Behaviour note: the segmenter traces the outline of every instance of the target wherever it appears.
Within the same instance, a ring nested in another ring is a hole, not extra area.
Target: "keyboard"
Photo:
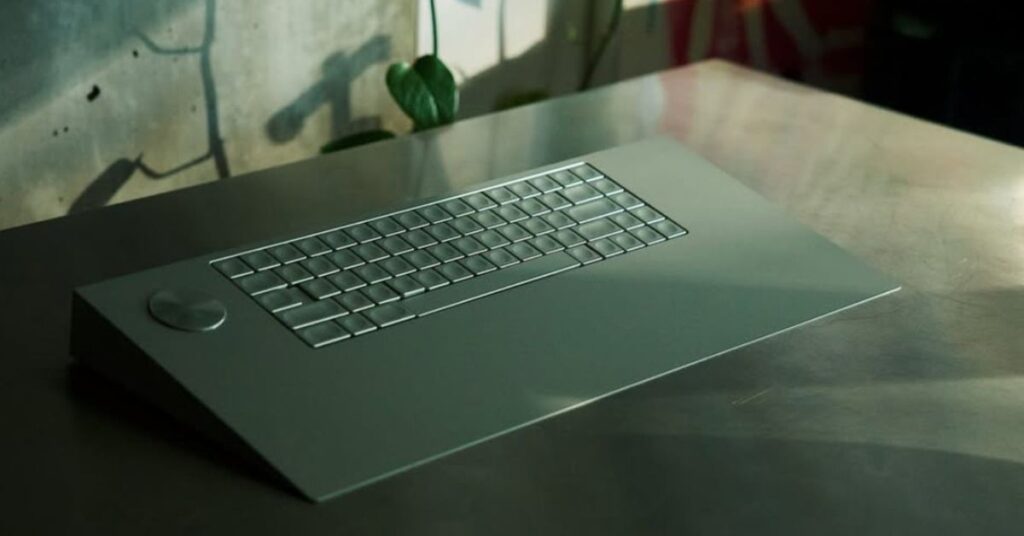
[[[320,348],[372,333],[581,266],[623,255],[686,235],[687,230],[589,163],[581,163],[313,234],[298,237],[212,261],[210,265],[310,347]]]
[[[292,220],[303,199],[324,188],[357,195],[376,175],[417,170],[373,160],[325,161],[274,172],[251,190],[293,193],[297,184],[276,185],[282,175],[294,175],[306,191],[287,199],[272,223],[298,230],[78,287],[72,298],[71,354],[79,361],[133,391],[235,452],[239,458],[259,460],[311,500],[323,501],[845,308],[892,292],[900,287],[801,225],[708,162],[668,139],[657,138],[611,148],[510,175],[406,200],[418,184],[399,175],[400,199],[373,199],[361,215],[334,215],[329,201]],[[261,196],[235,200],[232,236],[252,236],[238,227],[259,219]],[[353,185],[331,184],[343,172]]]

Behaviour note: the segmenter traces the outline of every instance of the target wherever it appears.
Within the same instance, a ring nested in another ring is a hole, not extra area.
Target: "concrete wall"
[[[392,101],[382,81],[388,63],[432,52],[429,0],[7,0],[0,22],[0,229],[310,157],[328,140],[376,126],[406,133],[410,125]],[[856,95],[865,16],[870,0],[625,0],[621,23],[593,77],[594,86],[715,55]],[[461,118],[578,91],[587,64],[606,31],[615,0],[437,0],[440,56],[450,65],[461,88]]]
[[[0,229],[313,156],[322,144],[345,132],[376,126],[402,130],[409,126],[382,86],[387,63],[415,54],[415,2],[368,0],[54,0],[50,1],[8,0],[0,18]]]

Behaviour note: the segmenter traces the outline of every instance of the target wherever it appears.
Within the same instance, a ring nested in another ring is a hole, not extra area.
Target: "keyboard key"
[[[601,198],[594,201],[574,206],[564,210],[564,213],[581,224],[606,217],[622,211],[622,207],[619,206],[605,198]]]
[[[530,216],[538,216],[545,213],[550,212],[549,208],[541,202],[534,198],[530,198],[516,203],[515,206]]]
[[[638,228],[644,226],[643,222],[627,212],[622,212],[611,217],[612,221],[618,225],[628,230]]]
[[[344,292],[349,292],[366,286],[368,284],[352,271],[344,271],[339,273],[332,275],[327,278],[331,283]]]
[[[274,313],[298,306],[309,300],[296,288],[288,288],[267,292],[256,297],[257,301],[267,310]]]
[[[446,223],[441,223],[430,226],[426,230],[428,234],[429,234],[440,242],[445,242],[459,237],[461,235],[452,227]]]
[[[486,251],[488,248],[472,237],[462,237],[451,242],[451,245],[457,249],[466,256],[474,255]]]
[[[633,215],[645,223],[652,224],[665,219],[663,215],[646,206],[641,206],[630,211]]]
[[[390,305],[384,305],[367,310],[364,315],[375,324],[382,328],[415,318],[415,315],[407,311],[399,305],[392,304]]]
[[[609,197],[616,203],[626,209],[632,209],[642,207],[644,203],[628,192],[622,192]]]
[[[247,275],[252,274],[254,270],[239,258],[236,257],[213,263],[213,266],[224,275],[232,279]]]
[[[343,294],[339,297],[335,298],[337,302],[347,310],[353,313],[367,309],[374,306],[374,303],[361,292],[363,291],[355,291]]]
[[[606,258],[612,257],[624,253],[624,249],[620,247],[609,239],[600,239],[589,244],[590,247]]]
[[[393,219],[389,217],[382,218],[372,221],[369,225],[382,235],[386,237],[398,234],[403,232],[406,230],[403,226]]]
[[[610,238],[610,240],[620,247],[627,251],[632,251],[644,247],[644,243],[629,233],[621,233]]]
[[[561,192],[564,197],[575,204],[580,204],[602,197],[601,193],[588,185],[584,184],[568,188]]]
[[[329,247],[317,238],[315,237],[310,237],[293,242],[293,243],[306,257],[314,257],[328,253],[334,250]]]
[[[603,175],[592,167],[588,165],[584,164],[571,168],[569,171],[585,181],[595,180],[601,178]]]
[[[666,239],[661,234],[647,227],[632,230],[632,234],[649,246],[663,241]]]
[[[541,256],[541,252],[527,243],[523,242],[513,244],[504,249],[516,256],[519,260],[524,262]]]
[[[575,226],[574,231],[589,241],[593,241],[613,235],[623,231],[622,229],[607,219],[593,221],[576,227]]]
[[[450,220],[453,217],[440,207],[436,205],[420,208],[418,212],[422,217],[435,224]]]
[[[616,183],[606,178],[599,178],[591,183],[590,185],[605,195],[612,195],[623,191],[623,188]]]
[[[353,272],[370,285],[384,281],[391,278],[390,274],[382,268],[376,264],[367,264],[353,269]]]
[[[666,219],[662,221],[653,224],[652,227],[660,233],[668,238],[672,238],[683,235],[687,233],[685,229]]]
[[[571,230],[565,229],[555,232],[552,236],[566,248],[570,248],[586,242],[586,240]]]
[[[499,204],[507,204],[518,200],[518,198],[504,187],[499,187],[484,192],[493,200]]]
[[[549,193],[540,197],[539,200],[548,207],[553,210],[558,210],[570,206],[573,204],[557,193]]]
[[[343,249],[355,245],[357,242],[345,232],[341,230],[337,230],[321,235],[320,238],[328,245],[336,250]]]
[[[336,323],[330,322],[324,322],[298,331],[298,335],[309,345],[314,348],[318,348],[350,338],[351,334]]]
[[[415,251],[402,255],[402,258],[414,266],[417,270],[421,270],[433,267],[438,265],[441,263],[437,259],[425,251]]]
[[[315,279],[301,283],[300,288],[314,300],[318,300],[328,298],[342,293],[337,287],[325,279]]]
[[[378,242],[379,245],[391,255],[399,255],[413,250],[414,248],[407,242],[398,236],[390,236]]]
[[[543,220],[556,229],[563,229],[574,226],[577,223],[562,212],[554,212],[552,213],[541,216]]]
[[[408,243],[416,248],[424,248],[437,243],[438,241],[421,229],[418,229],[413,231],[408,232],[402,236]]]
[[[484,257],[499,268],[503,268],[520,262],[518,258],[509,252],[504,248],[489,251],[483,254]]]
[[[361,265],[365,263],[363,259],[355,254],[351,249],[344,249],[328,255],[328,259],[341,269],[350,269]]]
[[[374,243],[368,243],[356,246],[352,249],[358,256],[368,263],[389,257],[388,253]]]
[[[320,256],[300,261],[300,265],[316,277],[323,277],[339,271],[339,268],[327,258]]]
[[[383,283],[372,285],[361,291],[368,298],[377,304],[382,304],[391,302],[400,299],[399,294]]]
[[[527,241],[527,242],[544,254],[547,254],[563,250],[564,246],[553,238],[549,236],[540,236]]]
[[[497,271],[490,274],[470,279],[459,284],[450,286],[407,299],[401,304],[406,310],[419,316],[423,316],[527,283],[564,271],[579,265],[579,263],[564,253],[559,252]],[[472,257],[466,260],[484,260],[480,257]]]
[[[507,222],[502,218],[492,211],[473,214],[471,217],[482,226],[488,229],[503,225]]]
[[[504,246],[510,243],[510,241],[496,231],[492,230],[488,230],[476,236],[476,239],[488,248],[492,249]]]
[[[567,250],[567,253],[582,264],[589,264],[598,261],[602,259],[601,255],[586,246],[582,245]]]
[[[441,204],[443,208],[455,217],[465,216],[474,212],[473,208],[463,201],[459,199],[452,199]]]
[[[290,285],[294,285],[313,279],[313,275],[299,265],[288,265],[276,268],[273,270],[277,275],[289,283]]]
[[[510,224],[508,225],[497,229],[498,233],[499,233],[510,241],[515,242],[532,238],[531,234],[517,224]]]
[[[395,218],[398,222],[406,228],[412,230],[427,226],[430,222],[417,213],[412,211],[410,211],[398,215]]]
[[[249,266],[258,271],[266,270],[280,265],[281,263],[265,251],[259,250],[241,256],[241,259],[245,261]]]
[[[485,259],[479,256],[475,256],[459,261],[463,266],[475,275],[481,275],[496,270],[496,267],[491,263]]]
[[[498,205],[486,195],[479,193],[466,196],[465,201],[475,209],[479,211],[489,209]]]
[[[294,263],[307,257],[298,249],[290,244],[282,244],[276,246],[270,247],[267,251],[276,259],[283,264]]]
[[[512,205],[507,205],[497,208],[495,212],[508,222],[515,222],[527,219],[529,217],[526,213]]]
[[[443,263],[447,263],[465,257],[462,253],[449,244],[438,244],[438,245],[430,247],[425,250]]]
[[[394,257],[383,260],[378,264],[392,275],[392,276],[397,277],[411,273],[417,270],[416,268],[400,257]]]
[[[426,287],[410,276],[407,275],[390,280],[386,283],[393,290],[403,298],[415,295],[425,291]]]
[[[532,234],[538,236],[555,231],[555,228],[549,224],[544,220],[540,218],[532,218],[522,223],[521,222],[522,227]]]
[[[525,199],[541,195],[541,191],[535,188],[527,182],[521,181],[508,186],[509,190],[522,199]]]
[[[455,219],[451,223],[452,227],[454,228],[463,235],[470,235],[484,230],[484,226],[483,226],[475,220],[468,216],[464,216]]]
[[[532,185],[543,193],[547,193],[562,188],[559,184],[547,176],[540,176],[529,179],[530,184]]]
[[[460,264],[452,262],[454,263],[444,264],[436,270],[447,279],[453,282],[457,282],[469,279],[474,276],[471,272]]]
[[[433,290],[440,288],[449,284],[449,280],[439,273],[438,270],[432,269],[426,269],[413,274],[410,276],[422,285],[428,290]],[[449,266],[458,266],[456,263]],[[466,273],[467,277],[471,274]]]
[[[573,186],[582,182],[580,178],[566,170],[562,170],[547,175],[550,177],[563,187],[568,187]]]
[[[354,314],[337,319],[335,322],[354,336],[363,335],[374,331],[378,328],[365,317],[361,314]]]
[[[282,311],[278,315],[282,322],[289,327],[293,329],[300,329],[309,326],[348,314],[348,312],[337,303],[331,300],[324,300],[310,303]]]
[[[360,224],[353,227],[347,228],[346,231],[352,238],[361,243],[365,243],[382,238],[379,232],[365,224]]]
[[[241,277],[235,280],[241,289],[247,293],[253,296],[274,290],[287,287],[287,282],[273,272],[258,272],[251,275]]]

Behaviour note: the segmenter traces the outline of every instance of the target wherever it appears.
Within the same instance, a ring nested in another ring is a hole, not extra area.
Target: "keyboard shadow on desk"
[[[73,361],[67,367],[66,383],[69,392],[76,402],[112,421],[113,426],[130,429],[124,433],[141,436],[145,439],[162,443],[184,453],[190,453],[203,460],[262,485],[271,484],[289,497],[296,497],[294,488],[261,460],[248,456],[241,456],[199,433],[140,397],[83,365]]]

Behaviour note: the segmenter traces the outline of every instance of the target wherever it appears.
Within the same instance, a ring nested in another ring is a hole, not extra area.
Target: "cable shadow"
[[[141,31],[136,30],[135,35],[150,52],[159,55],[199,55],[200,78],[203,91],[207,138],[207,150],[198,156],[165,170],[155,169],[144,163],[142,153],[133,161],[123,158],[117,159],[98,176],[92,180],[83,192],[77,197],[68,210],[68,214],[80,212],[87,209],[105,206],[138,170],[149,179],[163,179],[184,171],[212,159],[219,179],[230,177],[230,169],[220,130],[219,113],[219,104],[211,57],[212,46],[215,39],[216,17],[216,0],[205,0],[204,31],[201,43],[195,47],[167,47],[158,44]]]
[[[351,82],[371,66],[388,58],[391,50],[391,42],[389,36],[377,35],[364,42],[360,47],[350,54],[340,51],[331,54],[322,63],[322,78],[300,94],[290,103],[272,115],[265,125],[266,136],[274,143],[281,144],[291,141],[300,133],[306,120],[325,104],[331,107],[331,139],[339,137],[352,129],[351,94]],[[360,128],[366,128],[365,121],[360,121]],[[379,118],[374,118],[373,122],[379,123]]]
[[[200,70],[200,77],[204,95],[208,149],[204,154],[182,165],[163,172],[155,171],[140,163],[140,166],[150,178],[163,178],[185,170],[212,158],[219,178],[226,178],[231,175],[220,130],[218,98],[212,64],[211,51],[215,38],[216,20],[216,0],[205,0],[204,36],[198,47],[171,48],[159,45],[141,31],[135,33],[150,52],[159,55],[188,55],[195,54],[199,56]]]
[[[73,214],[81,211],[106,205],[120,189],[134,174],[138,170],[141,154],[135,161],[124,158],[117,159],[95,178],[89,184],[83,192],[77,197],[68,210],[68,214]]]

